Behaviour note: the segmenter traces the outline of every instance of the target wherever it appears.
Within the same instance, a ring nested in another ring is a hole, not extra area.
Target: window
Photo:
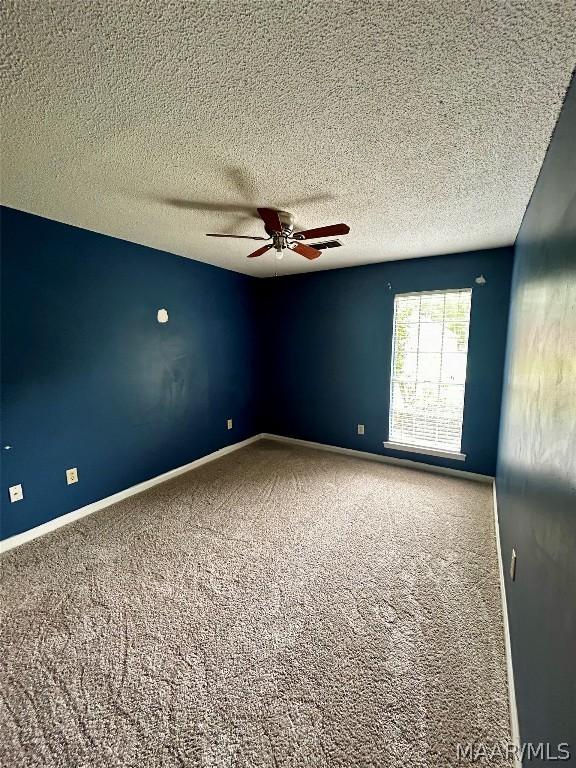
[[[464,459],[464,455],[460,453],[467,361],[471,289],[400,295],[395,296],[389,430],[389,442],[384,443],[386,447],[397,448],[434,454],[456,454],[455,458]]]

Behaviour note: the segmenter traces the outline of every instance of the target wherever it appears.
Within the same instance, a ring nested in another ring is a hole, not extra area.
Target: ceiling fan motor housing
[[[276,232],[265,227],[267,234],[273,238],[273,245],[276,251],[281,252],[289,247],[288,239],[292,234],[294,227],[294,216],[290,212],[284,211],[277,211],[278,217],[282,226],[282,232]]]

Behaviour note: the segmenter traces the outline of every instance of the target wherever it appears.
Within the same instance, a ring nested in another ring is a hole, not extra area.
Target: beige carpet
[[[509,740],[504,652],[490,486],[271,442],[261,442],[10,552],[3,559],[2,600],[2,765],[89,768],[102,766],[303,767],[421,766],[428,768],[457,765],[457,742]]]

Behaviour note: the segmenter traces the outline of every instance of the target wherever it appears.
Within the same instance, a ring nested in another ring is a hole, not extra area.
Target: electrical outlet
[[[365,425],[363,424],[358,424],[357,427],[357,434],[360,435],[364,435],[365,433]]]
[[[67,484],[69,485],[74,484],[78,482],[78,473],[77,468],[71,468],[66,470],[66,474]]]
[[[19,501],[23,499],[23,489],[21,483],[13,486],[9,487],[9,493],[11,503]]]
[[[233,428],[233,421],[232,419],[228,419],[227,422],[227,429],[230,430]]]
[[[515,581],[516,569],[517,556],[515,550],[516,549],[512,549],[511,559],[510,566],[510,576],[512,581]]]

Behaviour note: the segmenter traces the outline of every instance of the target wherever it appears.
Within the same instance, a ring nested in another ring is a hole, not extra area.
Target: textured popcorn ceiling
[[[3,5],[2,129],[3,203],[37,214],[251,274],[270,275],[276,267],[273,254],[247,261],[252,242],[206,239],[204,232],[262,234],[260,223],[243,212],[259,205],[289,208],[303,227],[345,221],[352,227],[343,248],[326,252],[314,263],[292,254],[276,265],[281,274],[512,244],[535,182],[576,58],[576,0],[477,1],[439,0],[387,3],[381,0],[265,1],[132,2],[20,0]]]

